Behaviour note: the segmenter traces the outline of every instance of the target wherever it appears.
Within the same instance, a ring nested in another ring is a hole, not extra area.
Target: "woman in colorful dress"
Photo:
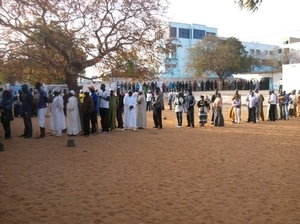
[[[200,126],[204,126],[207,122],[207,115],[208,111],[209,103],[205,100],[203,95],[201,95],[200,99],[197,104],[199,113],[198,112],[199,122]]]

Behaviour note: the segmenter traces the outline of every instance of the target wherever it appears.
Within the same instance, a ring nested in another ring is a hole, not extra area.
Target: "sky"
[[[296,37],[300,38],[300,15],[299,11],[300,5],[300,0],[263,0],[258,9],[258,11],[252,12],[245,9],[241,10],[234,2],[234,0],[170,0],[171,3],[169,9],[169,20],[173,22],[179,22],[193,24],[199,24],[218,29],[218,36],[223,37],[235,37],[244,42],[256,42],[264,44],[281,45],[280,40],[281,38],[290,37]]]

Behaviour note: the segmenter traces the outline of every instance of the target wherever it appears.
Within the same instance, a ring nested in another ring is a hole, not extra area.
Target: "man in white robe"
[[[59,88],[57,86],[54,90],[54,97],[51,109],[50,125],[50,129],[54,131],[53,134],[54,137],[61,137],[62,135],[62,130],[66,129],[65,117],[63,109],[64,109],[63,98],[61,95],[61,92]]]
[[[140,90],[137,99],[137,121],[136,125],[138,129],[142,129],[146,128],[146,105],[147,105],[144,92],[143,90]]]
[[[67,110],[68,114],[67,121],[67,134],[70,136],[74,136],[78,134],[81,130],[81,125],[79,112],[78,105],[78,100],[75,96],[75,91],[71,90],[69,94],[69,97],[67,105]]]
[[[129,127],[132,127],[134,131],[135,129],[136,131],[136,105],[137,99],[132,95],[132,91],[130,91],[129,90],[128,95],[127,94],[124,98],[124,128],[121,130],[125,130]]]

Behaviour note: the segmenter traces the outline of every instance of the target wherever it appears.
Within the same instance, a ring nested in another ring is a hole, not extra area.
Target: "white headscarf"
[[[76,94],[74,90],[70,90],[70,92],[74,97],[75,95]]]

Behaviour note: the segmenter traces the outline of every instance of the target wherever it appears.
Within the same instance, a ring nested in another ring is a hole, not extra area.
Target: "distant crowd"
[[[151,92],[155,92],[155,87],[160,87],[162,92],[169,92],[172,90],[178,92],[184,91],[190,89],[195,92],[196,91],[213,91],[218,88],[218,79],[205,80],[207,81],[201,80],[187,81],[165,82],[159,83],[155,81],[145,83],[135,82],[117,82],[117,88],[124,92],[128,91],[130,90],[134,92],[137,90],[141,89],[145,92],[151,89]],[[240,79],[238,80],[224,80],[222,83],[222,89],[225,90],[236,90],[234,89],[243,90],[257,89],[260,90],[269,90],[269,79],[261,79],[260,81],[256,80],[257,81],[249,80],[251,81],[245,80]]]
[[[208,123],[219,127],[224,126],[224,119],[222,111],[223,105],[223,100],[220,92],[216,88],[212,97],[201,95],[197,102],[193,92],[193,87],[189,86],[176,87],[172,86],[166,97],[160,87],[151,85],[146,87],[132,88],[132,86],[127,89],[119,83],[116,91],[111,89],[107,90],[105,84],[101,84],[100,90],[96,89],[92,85],[87,88],[81,89],[78,94],[73,90],[67,91],[66,89],[62,90],[58,87],[48,91],[47,93],[41,88],[42,84],[37,82],[33,91],[30,90],[27,84],[22,85],[21,89],[18,93],[14,94],[9,90],[4,90],[0,88],[0,96],[1,122],[5,131],[4,139],[11,139],[11,131],[10,126],[15,117],[22,117],[24,124],[24,133],[19,137],[28,138],[33,137],[32,116],[38,116],[39,135],[35,138],[40,139],[46,137],[45,130],[46,126],[45,122],[47,117],[50,117],[50,123],[49,128],[52,132],[52,137],[61,137],[64,131],[70,136],[80,135],[87,137],[91,134],[96,134],[100,133],[107,134],[118,128],[124,131],[128,129],[145,129],[147,125],[147,112],[152,111],[153,115],[153,128],[162,129],[163,125],[162,112],[165,108],[164,103],[166,100],[170,111],[174,109],[174,118],[177,122],[176,128],[181,128],[186,118],[186,127],[195,127],[195,111],[198,111],[198,125],[203,127]],[[270,90],[267,100],[259,92],[259,88],[255,88],[254,90],[250,89],[246,97],[246,103],[248,114],[246,122],[257,122],[267,120],[273,122],[277,120],[287,120],[293,117],[300,116],[300,89],[296,95],[296,89],[290,92],[280,91],[279,95]],[[239,89],[235,89],[232,98],[232,104],[229,116],[233,123],[237,124],[241,124],[241,113],[242,101],[239,93]],[[264,116],[263,105],[264,100],[268,102],[267,114]],[[100,122],[98,125],[98,116],[100,116]],[[185,119],[182,114],[186,114]]]

